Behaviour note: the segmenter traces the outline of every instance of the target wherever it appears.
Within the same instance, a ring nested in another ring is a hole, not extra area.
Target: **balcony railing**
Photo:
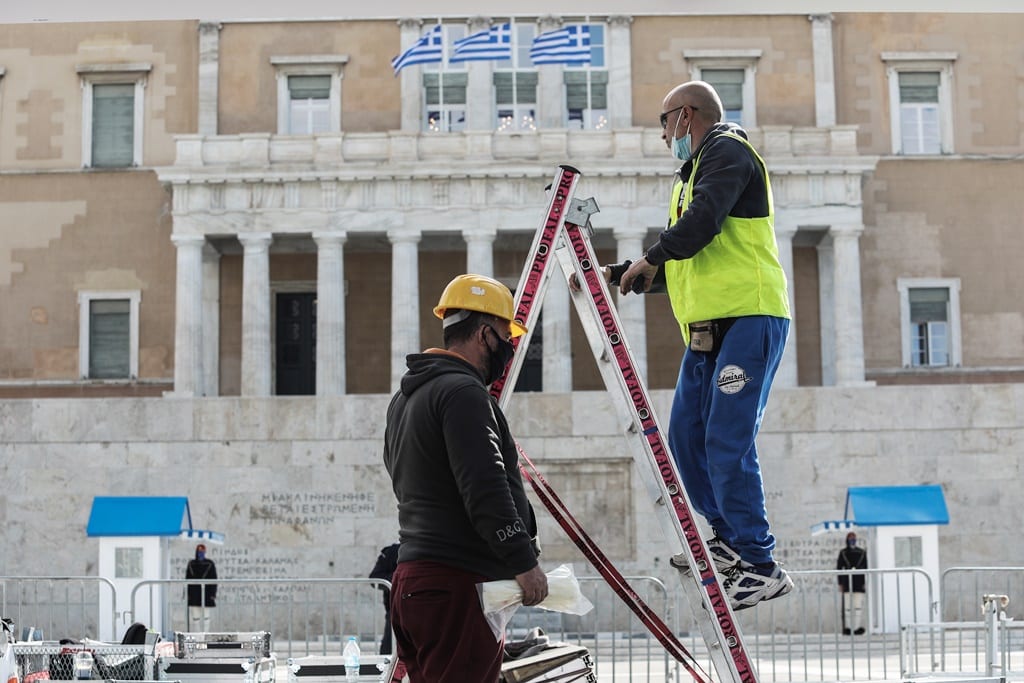
[[[342,164],[411,165],[425,161],[443,164],[562,161],[568,159],[598,160],[611,164],[633,164],[650,162],[663,167],[667,151],[658,129],[632,128],[609,131],[543,130],[519,133],[496,133],[492,131],[428,134],[397,131],[374,133],[339,133],[308,136],[283,136],[266,133],[210,136],[194,135],[177,135],[175,170],[200,169],[264,169],[268,167],[330,167]],[[765,157],[779,160],[821,158],[826,162],[857,157],[856,126],[816,127],[764,126],[749,131],[751,142]]]

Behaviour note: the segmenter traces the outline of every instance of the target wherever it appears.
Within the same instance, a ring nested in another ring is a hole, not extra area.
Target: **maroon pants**
[[[503,639],[498,641],[483,615],[475,584],[487,578],[435,562],[421,561],[400,562],[392,578],[391,615],[398,656],[407,667],[410,683],[496,683],[499,678],[503,652]]]

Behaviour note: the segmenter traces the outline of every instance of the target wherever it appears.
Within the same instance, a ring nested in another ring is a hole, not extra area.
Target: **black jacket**
[[[668,260],[689,259],[710,243],[719,232],[726,216],[745,218],[763,217],[768,215],[767,188],[761,164],[747,147],[737,140],[720,136],[724,132],[732,132],[746,139],[747,134],[741,127],[731,123],[718,123],[708,131],[691,157],[676,173],[685,182],[689,179],[694,159],[701,157],[693,183],[693,194],[691,202],[684,213],[659,236],[659,241],[647,249],[646,256],[648,263],[659,266]]]
[[[398,558],[399,544],[395,543],[381,549],[374,566],[369,575],[369,578],[386,580],[390,583],[397,565]],[[382,593],[385,610],[389,609],[390,590],[382,586],[378,586]]]
[[[216,603],[217,584],[189,584],[187,588],[187,601],[189,606],[199,606],[214,607]],[[185,579],[212,580],[217,578],[215,563],[209,559],[193,559],[188,562]],[[205,596],[205,606],[202,600]]]
[[[399,561],[432,560],[494,579],[508,579],[537,566],[536,521],[517,466],[518,456],[506,419],[496,401],[489,394],[477,369],[460,356],[440,350],[407,356],[408,370],[388,408],[383,457],[397,499],[400,531]]]
[[[842,571],[868,569],[867,556],[867,551],[862,548],[855,546],[842,549],[838,555],[836,569]],[[852,592],[865,592],[865,583],[866,575],[844,573],[838,575],[838,583],[846,592],[851,590],[850,582],[852,578]]]

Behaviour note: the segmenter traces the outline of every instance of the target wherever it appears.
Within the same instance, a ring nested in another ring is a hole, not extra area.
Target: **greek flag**
[[[454,50],[448,62],[498,60],[504,60],[511,59],[511,39],[510,23],[504,23],[479,32],[458,40],[454,42]]]
[[[531,59],[534,64],[573,63],[587,63],[591,62],[590,37],[589,25],[577,24],[538,35],[533,41],[530,52]]]
[[[415,43],[400,55],[392,59],[392,64],[396,77],[402,68],[412,65],[442,61],[443,54],[442,35],[442,26],[438,24],[426,33]]]

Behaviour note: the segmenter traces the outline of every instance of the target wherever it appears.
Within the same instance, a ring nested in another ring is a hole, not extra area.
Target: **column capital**
[[[617,226],[612,229],[613,236],[617,240],[639,239],[642,240],[648,235],[648,228],[645,226]]]
[[[219,33],[223,27],[221,22],[214,20],[201,20],[199,24],[199,31],[201,35]]]
[[[497,232],[496,227],[490,226],[477,226],[468,228],[462,229],[462,236],[467,242],[472,241],[484,241],[491,242],[496,238]]]
[[[422,18],[414,17],[404,17],[397,20],[398,24],[402,30],[413,29],[419,29],[423,24]]]
[[[633,17],[629,15],[618,14],[616,15],[610,15],[607,19],[607,23],[614,28],[627,28],[633,21]]]
[[[493,22],[492,17],[484,15],[476,15],[468,18],[467,23],[471,33],[489,28]]]
[[[799,229],[799,227],[796,223],[786,220],[779,221],[777,217],[774,223],[774,230],[777,237],[792,239],[795,234]]]
[[[341,231],[316,231],[312,233],[312,237],[319,247],[338,245],[343,245],[347,240],[347,231],[339,230]]]
[[[808,15],[807,19],[813,23],[831,23],[833,20],[833,15],[830,13],[818,13]]]
[[[393,229],[387,231],[387,237],[392,244],[405,243],[418,243],[421,239],[422,235],[421,231],[414,229]]]
[[[206,243],[206,239],[205,235],[184,234],[171,234],[171,242],[177,247],[200,246],[204,245]]]
[[[266,232],[256,232],[252,233],[238,233],[237,238],[246,251],[258,251],[263,250],[269,246],[273,239],[272,233]]]
[[[564,21],[561,15],[549,14],[538,16],[537,23],[539,28],[542,32],[559,28],[563,25]]]
[[[842,237],[857,237],[864,232],[864,225],[859,223],[849,223],[847,224],[834,224],[829,227],[829,234],[833,236],[833,238]]]

